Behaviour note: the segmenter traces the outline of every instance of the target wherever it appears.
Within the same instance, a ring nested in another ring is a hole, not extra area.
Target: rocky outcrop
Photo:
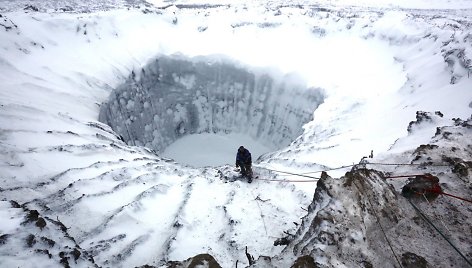
[[[407,129],[408,133],[413,133],[414,129],[425,123],[432,123],[439,118],[443,118],[443,114],[439,111],[436,111],[434,114],[429,112],[420,111],[416,111],[416,120],[410,122]]]
[[[308,214],[303,220],[301,227],[298,231],[294,240],[284,251],[289,251],[296,256],[308,255],[313,257],[317,267],[332,267],[342,264],[349,266],[374,267],[381,267],[382,263],[377,256],[383,256],[387,258],[391,254],[385,244],[377,220],[381,222],[386,230],[393,230],[403,218],[403,211],[397,205],[399,197],[383,178],[381,173],[374,170],[363,169],[350,172],[340,179],[334,179],[325,174],[318,183],[314,199]],[[375,248],[375,251],[365,250]]]
[[[37,210],[31,210],[25,205],[21,205],[14,201],[0,201],[0,207],[9,207],[5,215],[9,216],[1,220],[8,225],[7,229],[11,230],[12,233],[0,234],[0,256],[2,256],[2,260],[0,260],[0,266],[6,267],[99,267],[95,263],[93,256],[78,245],[74,238],[69,235],[67,227],[63,225],[61,221],[52,219],[40,214]],[[8,258],[4,256],[10,254]]]
[[[411,160],[411,165],[401,165],[383,172],[367,168],[358,169],[354,168],[339,179],[332,178],[325,173],[320,177],[313,200],[297,232],[280,255],[272,259],[272,266],[294,267],[304,259],[310,257],[314,262],[300,267],[433,267],[439,263],[443,266],[458,267],[467,267],[467,261],[424,219],[423,214],[469,259],[472,255],[469,246],[472,242],[470,226],[466,224],[472,217],[472,213],[463,200],[439,194],[439,192],[453,193],[457,196],[467,197],[471,195],[471,166],[468,160],[472,158],[471,130],[469,123],[472,119],[464,121],[456,119],[454,125],[438,128],[438,132],[429,144],[420,145],[411,153],[406,151],[402,157]],[[406,186],[415,187],[421,182],[438,187],[439,191],[432,197],[426,193],[415,192],[404,196],[399,195]],[[422,122],[436,116],[429,113],[418,113],[417,121]],[[421,176],[416,175],[395,177],[398,173],[402,175],[409,174],[425,174]],[[253,267],[266,267],[257,263]],[[389,169],[383,165],[381,169]]]
[[[199,254],[195,256],[187,259],[183,261],[172,261],[167,263],[166,266],[168,268],[221,268],[221,267],[218,263],[214,258],[214,257],[209,254]],[[157,268],[156,266],[144,265],[145,266],[141,266],[138,268]]]

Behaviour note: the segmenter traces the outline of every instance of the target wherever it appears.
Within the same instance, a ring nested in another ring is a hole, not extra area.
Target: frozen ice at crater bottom
[[[221,133],[203,133],[201,134],[188,135],[177,140],[166,148],[162,153],[162,156],[174,159],[175,161],[195,167],[214,166],[220,166],[226,164],[234,165],[236,154],[238,147],[242,145],[248,149],[251,153],[254,162],[260,155],[274,150],[274,149],[261,144],[256,140],[246,135],[238,133],[225,134]]]
[[[303,133],[303,125],[313,119],[313,113],[324,100],[323,89],[307,87],[306,83],[295,74],[282,74],[269,69],[263,70],[250,67],[242,67],[228,60],[214,61],[209,62],[210,58],[188,58],[181,56],[160,56],[141,69],[134,71],[126,81],[111,93],[108,100],[101,105],[99,120],[111,126],[128,144],[150,148],[178,162],[197,167],[206,166],[218,166],[226,164],[234,164],[236,151],[241,144],[252,152],[254,161],[264,153],[284,148]]]

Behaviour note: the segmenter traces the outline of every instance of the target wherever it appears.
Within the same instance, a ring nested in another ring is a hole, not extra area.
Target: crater
[[[230,60],[212,57],[159,56],[138,71],[133,71],[129,77],[111,93],[108,100],[101,105],[99,120],[109,125],[130,145],[147,147],[164,156],[168,154],[179,162],[195,166],[211,166],[234,163],[234,156],[239,145],[243,145],[253,151],[253,161],[260,154],[286,147],[303,132],[303,125],[313,119],[313,112],[323,102],[324,96],[321,89],[308,87],[303,80],[293,74],[282,75],[268,69],[264,70],[242,66]],[[192,161],[197,158],[204,161]]]

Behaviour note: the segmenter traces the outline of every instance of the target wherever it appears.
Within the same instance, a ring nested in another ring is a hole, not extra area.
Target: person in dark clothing
[[[236,160],[236,167],[239,167],[241,172],[242,176],[247,177],[249,183],[252,182],[252,163],[251,154],[247,149],[242,146],[240,146],[237,153]]]

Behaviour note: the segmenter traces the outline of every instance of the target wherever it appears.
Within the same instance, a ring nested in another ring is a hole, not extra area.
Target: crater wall
[[[107,102],[101,105],[99,120],[111,126],[128,144],[144,146],[160,151],[184,135],[203,133],[245,133],[265,145],[277,149],[286,146],[303,132],[302,126],[312,120],[313,112],[323,101],[323,95],[321,89],[307,88],[304,82],[289,76],[281,78],[266,72],[252,71],[221,60],[211,60],[207,58],[186,58],[182,56],[161,56],[154,60],[137,72],[133,71],[126,81],[112,92]]]

